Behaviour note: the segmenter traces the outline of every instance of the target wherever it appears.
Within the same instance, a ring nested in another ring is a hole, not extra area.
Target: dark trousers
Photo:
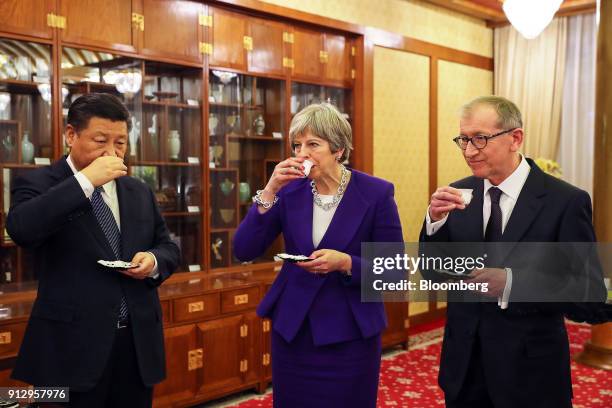
[[[494,408],[494,405],[488,393],[487,388],[481,355],[481,348],[477,337],[472,352],[472,356],[464,384],[456,399],[452,400],[446,399],[446,408]]]
[[[117,330],[109,360],[100,380],[94,388],[85,392],[70,392],[70,401],[68,406],[72,408],[121,408],[125,407],[136,408],[148,408],[152,406],[153,387],[148,387],[143,384],[137,362],[136,354],[131,327],[125,327]]]

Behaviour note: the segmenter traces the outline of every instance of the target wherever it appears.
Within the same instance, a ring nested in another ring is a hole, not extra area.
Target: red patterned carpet
[[[442,328],[434,328],[412,336],[410,351],[405,351],[383,358],[379,388],[378,407],[421,408],[444,407],[442,392],[437,385],[438,362],[441,345]],[[612,408],[612,372],[589,368],[572,362],[572,377],[574,396],[574,408]],[[568,323],[568,329],[572,356],[581,351],[584,343],[590,336],[590,327],[583,325]],[[265,408],[272,407],[272,394],[259,396],[230,407],[235,408]]]

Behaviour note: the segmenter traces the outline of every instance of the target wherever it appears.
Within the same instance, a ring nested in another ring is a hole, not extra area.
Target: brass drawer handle
[[[270,354],[268,353],[264,353],[262,357],[262,362],[263,366],[268,366],[270,363]]]
[[[319,56],[321,64],[322,63],[328,63],[329,57],[329,55],[327,51],[325,51],[321,50]]]
[[[249,295],[247,294],[241,294],[243,295],[238,295],[234,296],[234,304],[236,305],[247,304],[249,301]]]
[[[12,334],[9,330],[8,332],[4,332],[0,333],[0,344],[10,344],[12,341]]]
[[[188,370],[190,371],[203,367],[203,350],[204,349],[200,348],[199,349],[189,350],[188,353]]]
[[[252,51],[253,49],[253,38],[249,36],[243,36],[243,45],[244,49],[248,51]]]
[[[248,336],[248,325],[246,324],[244,324],[240,326],[240,337],[243,338]]]
[[[264,320],[263,322],[263,326],[262,328],[263,332],[268,332],[270,331],[270,327],[271,325],[269,320]]]
[[[192,302],[188,304],[188,313],[190,313],[199,312],[204,310],[204,301],[200,301],[196,302]]]

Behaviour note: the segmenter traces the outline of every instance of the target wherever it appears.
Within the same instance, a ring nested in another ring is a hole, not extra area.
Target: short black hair
[[[88,127],[91,118],[96,117],[113,121],[125,121],[129,132],[131,128],[130,113],[124,104],[117,96],[107,93],[90,93],[79,97],[73,102],[69,108],[67,119],[67,123],[73,127],[78,132]]]

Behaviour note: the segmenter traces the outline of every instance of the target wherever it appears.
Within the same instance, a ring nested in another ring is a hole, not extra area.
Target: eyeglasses
[[[474,147],[479,150],[485,148],[489,140],[499,136],[513,131],[518,128],[513,128],[511,129],[505,130],[495,134],[491,135],[487,135],[481,134],[471,137],[461,135],[456,137],[453,140],[461,150],[466,150],[469,142],[471,142]]]

